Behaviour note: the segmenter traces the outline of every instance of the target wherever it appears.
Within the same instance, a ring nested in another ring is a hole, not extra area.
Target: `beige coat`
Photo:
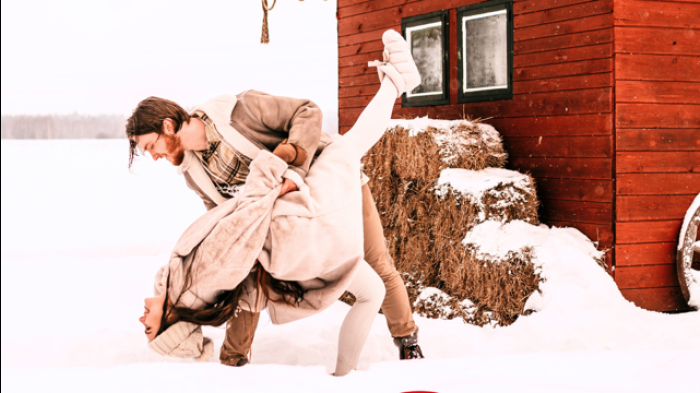
[[[294,179],[298,177],[300,183],[305,178],[311,162],[323,149],[330,140],[330,136],[321,131],[322,113],[316,104],[306,99],[302,99],[274,96],[258,91],[250,90],[235,96],[224,95],[216,97],[195,109],[203,111],[214,123],[217,129],[231,146],[248,157],[254,159],[260,150],[273,151],[284,139],[305,151],[307,159],[300,166],[291,166],[285,176]],[[182,164],[179,168],[180,173],[184,175],[187,185],[201,197],[208,211],[227,199],[219,195],[192,153],[188,151]]]
[[[164,271],[170,271],[169,297],[174,300],[180,296],[186,273],[191,266],[192,284],[180,297],[180,305],[197,309],[205,308],[223,291],[233,289],[247,279],[246,286],[254,290],[249,273],[258,259],[264,269],[277,279],[298,282],[308,290],[300,306],[292,307],[282,302],[269,302],[254,306],[255,292],[245,299],[254,311],[268,306],[273,323],[279,324],[296,320],[318,312],[331,305],[349,285],[363,256],[363,236],[361,196],[360,158],[354,147],[340,136],[335,136],[307,173],[306,184],[301,189],[278,198],[283,174],[289,165],[269,152],[261,151],[253,162],[246,186],[240,196],[219,205],[192,224],[179,239],[169,263],[160,270],[156,278],[156,292],[162,291],[167,276]]]

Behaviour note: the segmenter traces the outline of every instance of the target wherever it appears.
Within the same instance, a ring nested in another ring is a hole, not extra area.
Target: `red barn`
[[[341,134],[348,130],[380,85],[374,69],[368,69],[367,61],[381,59],[381,34],[389,27],[403,32],[412,49],[424,81],[421,86],[395,103],[393,118],[428,117],[453,120],[467,116],[485,118],[501,132],[510,156],[508,168],[531,173],[536,178],[543,222],[551,225],[576,227],[608,251],[608,263],[623,296],[646,309],[662,311],[684,310],[688,307],[680,291],[675,266],[675,250],[682,218],[700,189],[700,3],[696,0],[672,1],[601,0],[338,0],[339,116]]]

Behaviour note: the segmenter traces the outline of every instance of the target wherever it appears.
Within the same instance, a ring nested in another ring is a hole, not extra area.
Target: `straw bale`
[[[435,188],[437,193],[444,199],[448,195],[452,195],[454,202],[446,200],[444,202],[463,204],[469,204],[474,206],[478,216],[478,223],[492,219],[506,223],[515,220],[521,220],[534,225],[539,225],[538,213],[539,201],[536,194],[533,178],[529,175],[503,169],[487,170],[478,172],[455,169],[450,169],[443,172]],[[490,184],[484,187],[478,179],[488,175]],[[476,182],[479,187],[471,188],[469,182]],[[467,184],[461,184],[466,180]]]
[[[462,318],[465,322],[481,325],[492,323],[506,325],[513,322],[523,311],[524,303],[540,281],[531,262],[533,255],[532,249],[515,250],[499,261],[478,254],[478,245],[465,245],[461,242],[474,226],[488,219],[496,219],[505,223],[515,219],[538,225],[537,211],[538,203],[532,177],[503,169],[486,169],[503,167],[507,157],[498,134],[492,127],[477,122],[461,121],[425,121],[419,127],[410,121],[398,121],[363,159],[365,173],[371,178],[370,185],[380,214],[389,251],[405,281],[410,300],[421,315],[440,318]],[[478,172],[489,179],[488,185],[471,189],[458,182],[439,181],[444,170],[461,172],[452,174],[471,176]],[[489,178],[494,172],[502,177]]]
[[[427,318],[451,320],[455,318],[459,318],[468,321],[473,321],[475,313],[477,309],[469,299],[461,300],[449,295],[437,288],[430,287],[424,289],[414,304],[414,311],[420,315]]]
[[[515,321],[519,315],[523,313],[525,303],[531,294],[538,289],[542,279],[538,273],[532,261],[534,257],[534,250],[530,247],[525,247],[519,250],[509,252],[504,258],[482,255],[478,251],[478,246],[471,244],[466,246],[463,259],[452,258],[441,261],[440,270],[444,291],[459,299],[469,299],[474,302],[477,309],[473,317],[473,322],[480,325],[494,321],[501,325],[508,325]]]
[[[450,168],[458,168],[479,170],[490,167],[495,168],[503,168],[507,160],[507,154],[504,150],[500,136],[491,126],[474,121],[462,120],[464,121],[438,122],[418,129],[409,127],[405,121],[390,128],[381,140],[367,156],[371,156],[377,152],[384,152],[381,156],[383,164],[390,168],[381,168],[382,173],[390,170],[400,179],[406,180],[417,179],[438,179],[441,169]],[[373,165],[366,165],[374,169]]]

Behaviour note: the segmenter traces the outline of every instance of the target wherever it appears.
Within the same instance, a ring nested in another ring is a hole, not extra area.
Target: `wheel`
[[[688,211],[681,227],[676,259],[678,275],[681,289],[684,297],[690,306],[697,310],[700,309],[700,239],[698,239],[698,228],[700,224],[700,195],[698,195]]]

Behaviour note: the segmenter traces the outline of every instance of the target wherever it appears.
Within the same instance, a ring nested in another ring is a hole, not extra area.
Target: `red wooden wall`
[[[410,118],[427,115],[432,118],[457,119],[464,115],[485,118],[501,132],[510,158],[508,168],[530,172],[536,179],[543,221],[551,225],[576,227],[608,251],[608,262],[624,295],[641,306],[657,310],[680,309],[677,283],[671,276],[670,248],[677,235],[681,219],[700,183],[683,190],[683,181],[696,179],[698,165],[698,84],[700,77],[698,50],[698,17],[688,16],[683,11],[698,9],[698,0],[679,3],[681,11],[672,12],[673,3],[663,2],[607,0],[513,0],[514,46],[513,100],[457,104],[456,8],[484,0],[338,0],[339,118],[341,133],[348,130],[380,86],[375,69],[367,69],[367,61],[381,59],[381,35],[388,27],[400,31],[401,18],[450,9],[451,104],[432,107],[402,108],[398,99],[394,108],[393,118]],[[676,43],[673,48],[657,49],[671,37]],[[644,15],[644,6],[662,8]],[[615,185],[616,176],[629,183]],[[652,210],[653,215],[643,216],[641,212]],[[675,85],[666,81],[685,81]]]
[[[616,281],[624,296],[644,308],[658,310],[679,310],[688,308],[679,289],[675,263],[675,250],[682,220],[695,195],[700,194],[700,1],[652,1],[614,0],[615,100],[616,158]]]

